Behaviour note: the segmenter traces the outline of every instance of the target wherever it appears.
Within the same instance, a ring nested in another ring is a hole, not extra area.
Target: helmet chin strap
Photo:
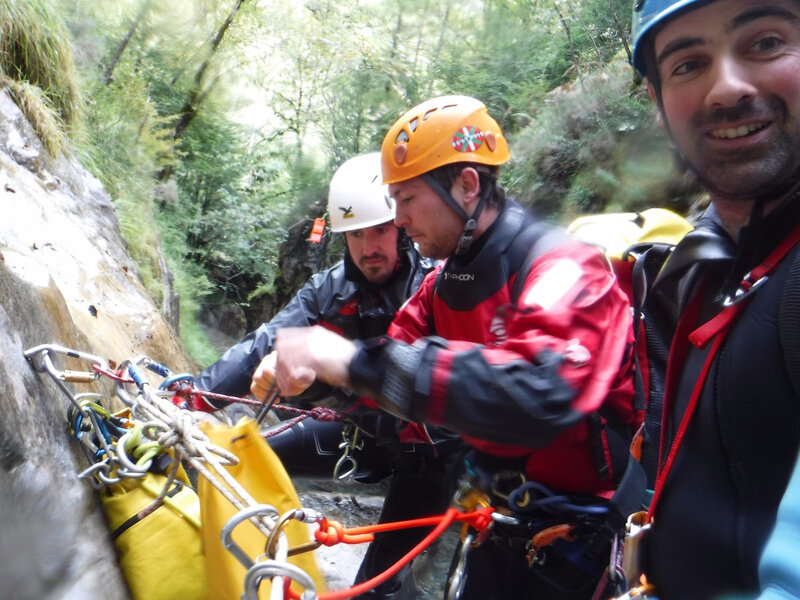
[[[485,190],[481,190],[481,195],[471,217],[464,210],[455,200],[447,189],[433,177],[431,173],[426,173],[421,176],[426,183],[459,215],[464,222],[464,228],[454,253],[456,255],[461,255],[465,253],[471,245],[474,240],[474,232],[477,226],[477,221],[488,201],[491,190],[487,185]]]

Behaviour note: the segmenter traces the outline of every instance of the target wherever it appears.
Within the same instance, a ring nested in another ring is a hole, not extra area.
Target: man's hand
[[[251,389],[256,398],[263,399],[275,378],[282,396],[296,396],[312,385],[315,379],[319,379],[333,386],[348,386],[348,369],[350,361],[356,349],[352,342],[319,326],[299,328],[284,328],[277,332],[274,352],[264,358],[254,374]]]
[[[273,350],[263,358],[253,375],[251,383],[250,390],[255,397],[263,402],[269,393],[275,378],[275,374],[277,357],[277,353]]]

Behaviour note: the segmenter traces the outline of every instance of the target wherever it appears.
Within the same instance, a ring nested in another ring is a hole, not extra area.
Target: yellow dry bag
[[[271,449],[259,432],[257,425],[252,419],[244,419],[234,426],[218,426],[204,421],[200,426],[212,443],[235,454],[239,459],[239,464],[226,468],[237,481],[258,503],[272,505],[280,514],[302,507],[296,491],[280,460]],[[204,543],[209,586],[209,599],[214,600],[232,600],[240,598],[243,594],[246,569],[222,544],[220,534],[223,527],[238,511],[217,489],[201,477],[198,482],[202,519],[202,534]],[[245,520],[233,530],[232,539],[253,561],[265,554],[266,539],[251,522]],[[319,592],[327,590],[311,551],[288,558],[289,562],[303,570],[313,579]],[[295,547],[310,541],[309,526],[298,521],[290,521],[284,530],[289,540],[290,547]],[[266,581],[259,586],[259,598],[269,598],[270,583]]]
[[[165,476],[148,472],[142,479],[123,479],[121,483],[106,487],[100,494],[101,499],[114,543],[119,555],[119,563],[134,600],[205,600],[208,596],[200,528],[200,502],[194,490],[183,482],[176,480],[168,491],[163,504],[147,516],[140,516],[141,511],[150,506],[163,489],[166,482]]]

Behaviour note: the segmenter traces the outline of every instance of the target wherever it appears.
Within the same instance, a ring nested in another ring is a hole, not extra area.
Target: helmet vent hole
[[[411,139],[410,138],[407,132],[403,129],[398,134],[395,140],[395,143],[403,143],[407,142]]]
[[[435,108],[431,110],[430,110],[425,113],[423,117],[423,121],[426,121],[432,114],[436,112],[437,109]]]
[[[419,122],[417,118],[415,118],[409,122],[409,128],[413,134],[415,132],[418,126]]]

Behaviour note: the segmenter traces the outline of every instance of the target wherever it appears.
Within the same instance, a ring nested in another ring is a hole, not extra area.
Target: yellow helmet
[[[507,143],[498,124],[489,114],[485,105],[477,99],[464,96],[452,95],[435,98],[422,103],[411,109],[396,121],[384,138],[381,149],[383,183],[388,184],[407,180],[448,164],[466,162],[496,166],[506,162],[511,158]]]

